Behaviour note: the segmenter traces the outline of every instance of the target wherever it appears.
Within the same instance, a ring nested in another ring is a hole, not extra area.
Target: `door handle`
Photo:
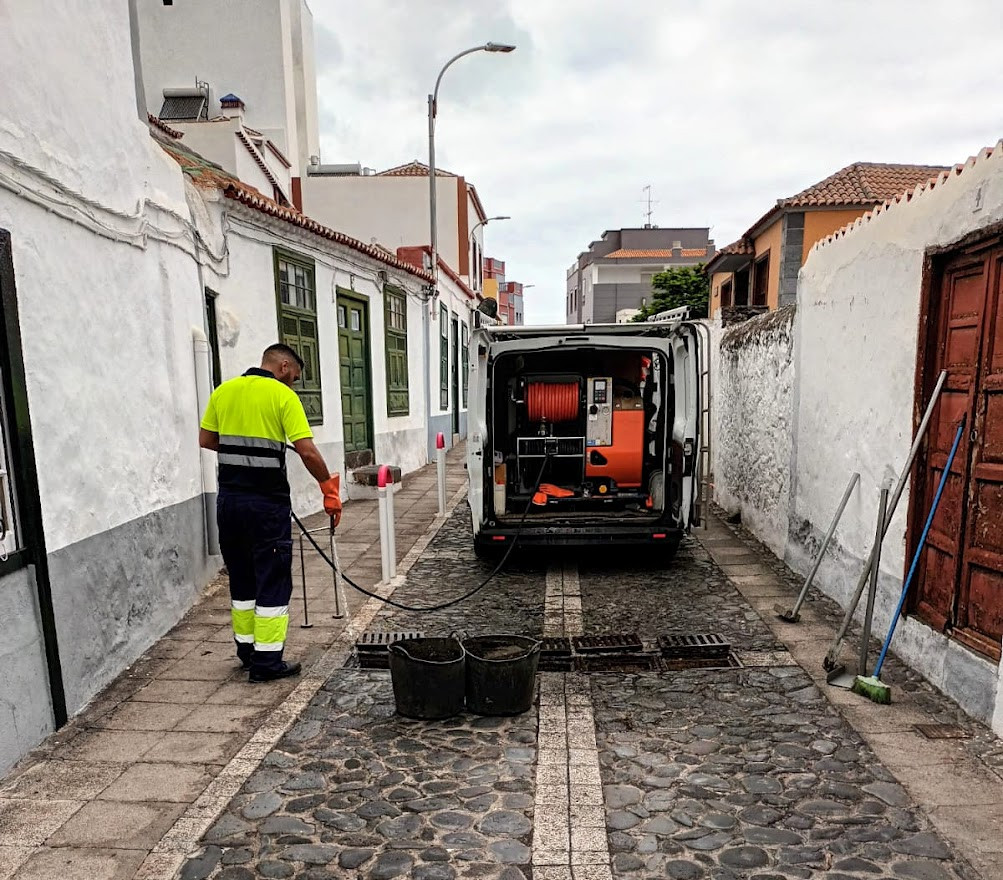
[[[973,444],[977,442],[978,433],[977,429],[973,428],[970,433],[970,440]]]

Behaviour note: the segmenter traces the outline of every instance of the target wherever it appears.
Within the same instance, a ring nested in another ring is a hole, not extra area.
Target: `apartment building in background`
[[[650,296],[652,277],[669,268],[704,264],[714,256],[715,251],[708,227],[666,228],[646,226],[642,228],[607,230],[581,253],[566,273],[566,323],[616,323],[618,312],[641,308]]]

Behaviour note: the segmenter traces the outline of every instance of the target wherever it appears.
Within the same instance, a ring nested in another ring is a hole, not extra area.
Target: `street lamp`
[[[464,50],[453,57],[442,67],[437,77],[433,92],[428,97],[429,169],[431,270],[432,276],[431,309],[435,309],[435,302],[438,292],[437,235],[435,140],[435,122],[437,114],[437,99],[439,87],[443,76],[448,68],[459,59],[468,55],[482,51],[494,53],[509,53],[515,50],[515,45],[490,42]]]
[[[507,215],[499,215],[480,221],[472,227],[468,236],[468,252],[475,253],[474,248],[475,243],[474,236],[478,228],[494,220],[507,220],[512,218]],[[469,277],[474,290],[479,289],[480,282],[476,279],[480,279],[480,266],[476,265],[472,267]],[[483,252],[480,257],[483,259]]]
[[[431,270],[432,281],[431,292],[427,306],[423,308],[425,384],[425,399],[429,416],[431,414],[429,354],[429,322],[430,312],[433,318],[437,307],[438,283],[437,227],[436,201],[435,128],[435,121],[437,114],[437,96],[442,77],[450,66],[462,57],[481,51],[496,53],[509,53],[515,50],[515,45],[488,42],[463,51],[449,59],[439,72],[435,82],[433,93],[428,96],[429,175],[430,231]],[[428,438],[431,439],[431,418],[428,418]]]
[[[507,215],[499,215],[482,220],[473,226],[468,237],[472,242],[474,234],[479,227],[483,225],[486,225],[492,221],[501,220],[507,220],[512,218]]]

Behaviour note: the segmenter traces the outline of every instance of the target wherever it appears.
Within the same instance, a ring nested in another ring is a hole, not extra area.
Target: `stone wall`
[[[715,500],[731,513],[740,512],[744,523],[779,556],[784,554],[788,529],[794,376],[793,351],[795,307],[789,307],[754,318],[712,335],[718,339],[714,391],[714,458]]]

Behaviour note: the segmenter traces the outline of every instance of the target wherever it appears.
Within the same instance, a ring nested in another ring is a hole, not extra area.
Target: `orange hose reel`
[[[554,423],[568,422],[578,418],[580,403],[580,391],[578,383],[553,383],[535,382],[528,384],[526,392],[527,413],[530,420],[535,422],[544,420]]]

